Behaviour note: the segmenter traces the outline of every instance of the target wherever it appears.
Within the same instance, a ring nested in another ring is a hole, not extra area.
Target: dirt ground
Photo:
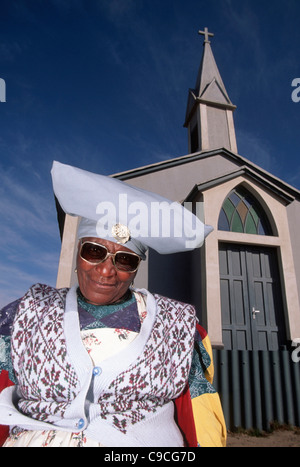
[[[255,436],[245,433],[228,433],[227,447],[300,447],[300,428],[289,428],[287,429],[278,429],[270,433],[260,433],[259,436]]]

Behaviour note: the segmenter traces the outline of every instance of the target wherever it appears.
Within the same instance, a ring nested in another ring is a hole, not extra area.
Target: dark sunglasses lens
[[[106,248],[100,245],[96,245],[91,243],[84,243],[82,246],[80,256],[84,259],[89,262],[94,263],[100,262],[104,260],[107,254],[107,252]]]
[[[139,262],[139,257],[136,255],[126,253],[122,252],[117,252],[115,256],[115,264],[118,269],[124,271],[131,272],[135,271],[138,267],[140,260]]]

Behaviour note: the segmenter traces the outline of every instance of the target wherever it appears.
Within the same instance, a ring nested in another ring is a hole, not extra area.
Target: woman
[[[146,290],[136,290],[131,286],[148,246],[163,252],[183,251],[191,241],[195,221],[197,229],[197,245],[204,240],[205,230],[197,219],[185,217],[184,231],[179,239],[178,229],[170,229],[165,239],[162,230],[159,238],[151,234],[151,222],[147,222],[145,217],[139,217],[140,227],[133,232],[137,222],[136,211],[133,223],[129,218],[134,202],[144,203],[143,214],[151,212],[150,203],[167,202],[156,195],[129,186],[116,180],[55,163],[52,172],[54,191],[65,212],[83,216],[78,231],[77,273],[78,283],[70,289],[57,289],[39,284],[34,285],[22,298],[2,311],[0,319],[2,386],[16,385],[4,389],[0,396],[0,423],[10,426],[10,435],[5,442],[5,446],[208,446],[225,445],[226,431],[219,398],[211,384],[212,376],[211,348],[206,333],[196,322],[196,314],[193,306],[152,294]],[[181,204],[175,207],[168,201],[179,215],[173,217],[174,222],[180,223],[184,212]],[[124,194],[129,201],[124,210]]]

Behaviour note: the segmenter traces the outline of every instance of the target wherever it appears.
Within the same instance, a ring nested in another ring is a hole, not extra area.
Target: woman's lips
[[[92,282],[97,286],[101,288],[113,288],[117,285],[114,283],[100,282],[96,280],[91,279]]]

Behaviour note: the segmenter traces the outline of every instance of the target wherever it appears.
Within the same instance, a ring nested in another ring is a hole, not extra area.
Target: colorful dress
[[[156,308],[161,311],[153,321],[150,334],[146,337],[142,359],[139,353],[138,363],[130,366],[136,370],[119,372],[109,387],[118,395],[115,403],[109,392],[102,392],[96,406],[101,408],[101,417],[112,423],[119,433],[130,434],[131,426],[140,423],[139,427],[145,427],[144,420],[164,409],[164,405],[172,410],[174,405],[174,439],[178,445],[201,446],[225,445],[226,429],[218,395],[211,384],[213,368],[209,340],[204,330],[198,324],[196,333],[191,317],[188,324],[180,325],[188,315],[189,306],[158,296],[154,297],[144,291],[135,291],[124,303],[103,307],[94,307],[87,304],[78,296],[78,311],[81,340],[92,364],[95,379],[107,361],[121,360],[140,338],[154,303]],[[103,444],[100,439],[92,438],[93,431],[81,426],[79,430],[59,430],[53,417],[54,413],[46,415],[47,410],[51,412],[53,405],[43,406],[40,401],[34,405],[24,397],[23,403],[20,399],[19,411],[46,423],[50,422],[55,425],[55,429],[25,429],[19,425],[10,425],[10,435],[4,446],[107,446],[107,440]],[[0,317],[0,385],[0,390],[12,383],[18,383],[25,394],[28,388],[21,373],[17,376],[12,365],[17,363],[16,369],[24,363],[22,354],[17,351],[23,347],[21,342],[24,337],[20,327],[26,322],[26,333],[30,327],[29,323],[33,316],[23,310],[24,300],[20,300],[2,310]],[[50,321],[45,323],[45,330],[51,340],[54,335],[58,343],[62,338],[58,314],[53,312]],[[50,394],[51,381],[61,382],[53,368],[52,374],[44,372],[42,382],[47,389],[43,400],[59,400],[57,393]],[[175,338],[172,342],[172,353],[166,354],[167,345],[160,346],[160,329],[168,328],[170,322],[168,339]],[[129,391],[128,398],[118,396],[128,390],[124,382],[126,378],[134,387],[134,381],[139,381],[136,395]],[[74,388],[69,387],[67,391],[74,392],[70,400],[80,396],[75,390],[79,383],[69,369],[69,378],[74,380]],[[34,371],[33,358],[26,358],[26,378]],[[189,354],[189,339],[186,333],[193,330],[194,350]],[[156,388],[154,393],[156,399],[150,403],[145,397],[149,397],[148,387]],[[166,352],[164,356],[160,355],[156,363],[153,343],[157,343],[157,353]],[[176,348],[177,337],[181,332],[183,345]],[[164,392],[156,385],[156,380],[166,383]],[[170,388],[170,375],[173,369],[177,370],[172,379],[175,383]],[[183,373],[188,367],[188,372],[185,378],[178,377],[178,373]],[[61,401],[53,411],[58,413],[62,405]],[[41,291],[49,293],[47,286],[40,286]],[[59,296],[64,297],[68,291],[61,291]],[[142,360],[150,359],[144,367]],[[175,313],[177,317],[175,321],[171,315]],[[10,341],[11,335],[15,336],[13,342]],[[139,399],[139,405],[135,404],[135,399]],[[1,421],[1,399],[0,401],[0,423]],[[15,343],[20,339],[20,347]],[[3,427],[3,437],[7,436]],[[36,415],[37,407],[41,413]],[[70,408],[64,408],[67,414]],[[180,434],[175,431],[180,427]]]

